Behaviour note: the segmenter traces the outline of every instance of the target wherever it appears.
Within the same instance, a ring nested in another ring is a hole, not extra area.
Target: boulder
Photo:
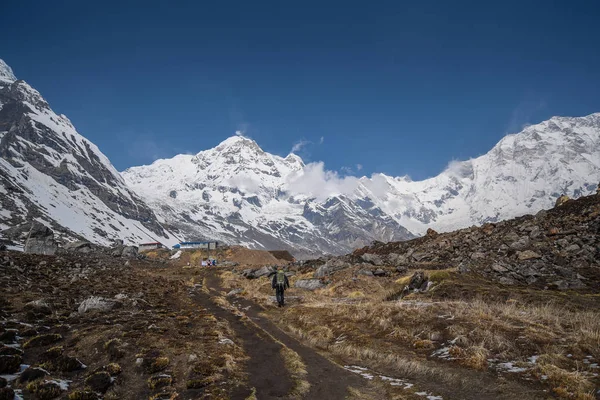
[[[396,267],[396,271],[399,273],[404,274],[408,271],[408,267],[403,265]]]
[[[378,269],[372,273],[375,276],[379,277],[383,277],[388,275],[387,271],[384,270],[380,268]]]
[[[565,251],[568,252],[575,252],[580,250],[581,248],[577,244],[573,244],[565,248]]]
[[[79,313],[85,313],[89,311],[108,311],[115,307],[116,303],[115,301],[96,296],[92,296],[85,300],[79,305],[78,310]]]
[[[374,276],[373,272],[369,270],[362,269],[357,272],[358,275],[370,276]]]
[[[75,242],[68,243],[63,247],[67,250],[79,252],[84,253],[88,253],[92,251],[92,245],[90,242],[84,241],[77,241]]]
[[[272,267],[266,266],[263,267],[253,272],[255,278],[259,278],[263,276],[268,276],[272,275],[275,271]]]
[[[388,260],[391,265],[396,266],[401,266],[407,263],[408,263],[408,259],[409,258],[404,255],[395,253],[390,253],[388,256]]]
[[[486,258],[486,254],[482,252],[475,252],[471,254],[470,258],[473,260],[477,260]]]
[[[307,290],[313,290],[320,289],[326,287],[326,283],[325,285],[320,279],[300,279],[302,280],[297,280],[294,285],[294,287]]]
[[[337,259],[332,259],[317,269],[314,274],[314,278],[319,278],[327,276],[332,274],[337,271],[349,268],[351,267],[351,264],[341,260]]]
[[[360,258],[364,261],[368,263],[370,263],[374,265],[379,266],[384,264],[380,255],[369,253],[364,253]]]
[[[425,260],[430,257],[430,254],[422,252],[416,252],[412,254],[412,258],[416,261],[418,262],[424,260]]]
[[[134,258],[137,257],[138,253],[138,248],[134,246],[125,246],[122,251],[121,254],[122,257],[130,258]]]
[[[426,232],[426,236],[434,238],[438,236],[438,232],[431,228],[428,228]]]
[[[570,200],[569,196],[565,195],[561,195],[556,201],[554,207],[558,207],[561,206]]]
[[[54,239],[54,234],[52,230],[46,226],[34,220],[25,243],[24,252],[31,254],[54,255],[58,249],[58,245]]]
[[[39,314],[48,315],[52,313],[51,308],[48,303],[42,300],[35,300],[25,304],[24,309],[30,311],[28,310],[34,311],[34,312]]]

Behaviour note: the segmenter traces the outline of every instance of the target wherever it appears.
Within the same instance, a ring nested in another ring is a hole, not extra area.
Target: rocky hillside
[[[25,82],[16,78],[9,66],[0,59],[0,229],[14,228],[2,234],[18,242],[29,229],[27,225],[31,220],[37,220],[51,227],[60,235],[67,238],[83,238],[101,244],[108,244],[114,239],[123,239],[128,242],[151,241],[175,242],[171,235],[163,229],[152,210],[135,194],[126,187],[122,178],[104,154],[92,143],[79,134],[66,116],[56,114],[40,94]]]
[[[331,260],[322,268],[325,272],[362,262],[379,266],[392,266],[402,271],[409,269],[444,269],[456,267],[459,272],[473,272],[506,285],[530,285],[534,287],[563,290],[576,289],[599,291],[600,285],[600,195],[593,195],[570,201],[549,210],[497,223],[487,223],[480,227],[473,227],[441,234],[431,230],[423,237],[405,242],[379,243],[359,249],[347,257]]]
[[[506,136],[487,154],[467,161],[453,163],[438,176],[422,181],[412,181],[406,177],[392,177],[380,174],[360,178],[350,177],[343,178],[323,170],[321,163],[305,165],[297,155],[291,154],[284,158],[265,152],[251,139],[236,136],[226,140],[215,148],[192,155],[180,155],[168,160],[158,160],[151,165],[131,168],[122,173],[128,186],[146,199],[157,214],[190,237],[211,238],[258,248],[282,248],[294,250],[296,256],[324,253],[342,254],[373,241],[398,241],[424,234],[428,228],[445,231],[531,214],[545,208],[550,208],[561,194],[577,197],[593,193],[600,178],[600,113],[580,118],[556,117],[536,125],[529,126],[520,133]]]

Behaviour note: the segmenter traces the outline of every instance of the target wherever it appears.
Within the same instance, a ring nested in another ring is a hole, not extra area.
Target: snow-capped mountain
[[[122,239],[129,243],[157,240],[166,243],[177,242],[159,223],[154,213],[137,195],[127,188],[121,176],[108,159],[96,146],[78,133],[65,115],[56,115],[39,93],[25,82],[16,78],[11,69],[4,61],[0,60],[0,231],[35,219],[51,227],[61,236],[68,238],[83,238],[101,244],[108,244],[115,239]]]
[[[298,254],[340,253],[373,240],[400,240],[412,237],[410,233],[373,204],[362,203],[343,195],[332,197],[320,203],[306,195],[292,193],[289,189],[289,183],[304,173],[306,167],[298,155],[291,154],[284,158],[264,152],[253,140],[238,135],[224,141],[215,148],[193,155],[179,155],[171,159],[155,161],[151,166],[133,167],[123,172],[123,176],[130,187],[143,197],[154,210],[170,225],[184,232],[186,237],[192,239],[209,238],[256,248],[289,249]]]
[[[128,186],[141,195],[166,223],[180,229],[190,238],[210,238],[261,248],[288,248],[300,253],[343,253],[372,240],[388,241],[405,239],[422,234],[430,227],[443,231],[509,218],[552,207],[557,197],[563,193],[575,197],[593,192],[600,178],[600,113],[580,118],[555,118],[527,128],[522,133],[506,136],[487,154],[472,160],[453,163],[438,176],[418,182],[406,178],[374,174],[369,178],[340,177],[322,170],[322,164],[305,165],[297,155],[291,154],[284,158],[264,152],[253,140],[237,136],[229,138],[216,147],[193,155],[181,155],[165,160],[159,160],[148,166],[134,167],[122,172]]]

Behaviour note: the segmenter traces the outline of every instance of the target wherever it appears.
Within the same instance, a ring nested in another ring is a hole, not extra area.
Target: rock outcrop
[[[25,243],[24,251],[25,253],[46,255],[54,255],[58,248],[58,246],[54,238],[54,232],[46,226],[36,221],[32,225]]]

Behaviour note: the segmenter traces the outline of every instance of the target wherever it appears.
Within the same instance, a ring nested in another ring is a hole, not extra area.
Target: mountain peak
[[[11,82],[13,82],[17,80],[17,79],[12,70],[10,66],[7,64],[1,59],[0,60],[0,80]]]

